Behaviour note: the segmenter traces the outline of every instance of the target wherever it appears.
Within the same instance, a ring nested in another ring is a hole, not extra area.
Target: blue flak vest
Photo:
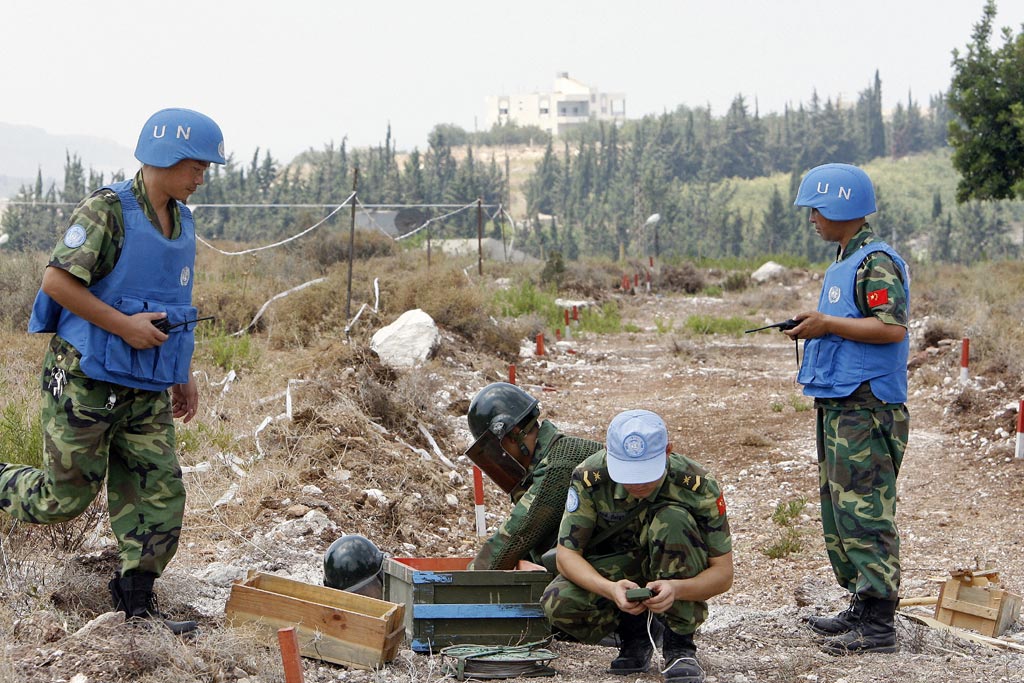
[[[907,365],[909,349],[909,333],[898,343],[875,344],[849,340],[834,334],[828,334],[822,337],[806,340],[804,348],[804,355],[797,379],[804,387],[804,394],[818,398],[842,398],[848,396],[865,381],[869,382],[871,390],[876,398],[886,403],[904,403],[907,398]],[[856,271],[867,256],[878,251],[883,251],[891,257],[899,268],[909,307],[909,286],[906,262],[885,242],[873,242],[859,248],[856,258],[850,257],[832,264],[826,271],[817,311],[838,317],[859,318],[863,317],[857,306],[855,296]]]
[[[125,235],[122,251],[112,271],[88,288],[96,297],[127,315],[143,312],[166,312],[169,325],[195,320],[198,312],[191,304],[196,244],[194,226],[190,210],[180,202],[181,232],[177,239],[167,239],[147,218],[132,191],[130,179],[107,186],[118,194],[123,214]],[[29,332],[55,332],[81,353],[81,369],[90,378],[144,390],[163,391],[173,385],[188,383],[194,343],[194,324],[182,325],[171,330],[166,341],[160,346],[142,350],[134,349],[122,339],[66,310],[41,290],[36,295],[29,324]]]

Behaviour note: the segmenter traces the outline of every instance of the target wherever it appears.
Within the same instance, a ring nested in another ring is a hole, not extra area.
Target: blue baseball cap
[[[607,430],[606,447],[608,471],[612,480],[621,484],[646,484],[660,479],[665,472],[667,464],[668,433],[664,421],[656,414],[647,410],[635,409],[622,412],[614,417]]]

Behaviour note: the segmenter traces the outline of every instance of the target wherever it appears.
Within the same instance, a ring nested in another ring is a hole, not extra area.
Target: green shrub
[[[42,466],[43,438],[37,405],[33,402],[31,406],[21,402],[13,401],[6,404],[0,412],[0,451],[3,455],[3,462],[23,464],[38,467]]]
[[[0,324],[7,329],[24,331],[27,327],[29,316],[35,296],[39,287],[46,260],[42,255],[0,251]]]
[[[790,398],[790,404],[796,412],[804,412],[811,409],[813,406],[813,402],[805,399],[801,394],[793,394]]]
[[[746,272],[731,272],[722,283],[722,287],[725,291],[736,292],[745,290],[750,284],[750,275]]]
[[[621,331],[623,327],[619,305],[613,301],[607,301],[599,307],[586,307],[580,314],[579,327],[582,331],[600,334],[609,334]],[[628,331],[640,331],[638,328]]]
[[[248,333],[237,336],[229,335],[221,329],[212,334],[197,335],[196,358],[206,361],[226,371],[233,370],[238,371],[255,367],[260,357],[259,349]]]
[[[800,551],[803,546],[799,530],[792,528],[787,528],[782,531],[781,536],[764,548],[762,552],[768,557],[772,559],[780,559],[792,554]]]
[[[779,536],[761,551],[771,559],[779,559],[800,551],[803,546],[801,530],[794,525],[807,502],[806,498],[801,497],[788,501],[778,502],[771,518],[773,522],[779,529]]]
[[[494,302],[500,315],[506,317],[518,317],[528,314],[537,314],[543,319],[544,323],[552,327],[558,327],[564,323],[564,315],[561,308],[555,303],[556,297],[554,291],[543,291],[531,282],[525,281],[519,285],[498,291],[494,297]],[[581,326],[584,316],[581,316]],[[588,309],[584,309],[585,316]]]
[[[725,318],[703,315],[690,315],[683,326],[693,333],[706,335],[711,334],[722,334],[735,335],[742,334],[746,329],[750,329],[749,319],[736,316]]]

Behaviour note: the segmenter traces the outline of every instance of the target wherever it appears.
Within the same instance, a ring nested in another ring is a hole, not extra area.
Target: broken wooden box
[[[521,560],[516,570],[467,570],[472,558],[386,558],[384,565],[384,593],[387,600],[405,605],[405,626],[411,649],[419,653],[436,652],[445,647],[466,644],[493,645],[513,645],[541,640],[550,635],[550,626],[539,603],[544,589],[554,577],[539,565]]]
[[[1020,614],[1021,597],[1000,588],[998,571],[990,569],[981,571],[959,570],[951,572],[952,576],[941,587],[935,610],[935,619],[950,626],[973,630],[987,636],[995,637],[1004,633]]]
[[[268,645],[277,646],[277,629],[294,626],[302,656],[363,669],[374,669],[393,659],[404,637],[404,606],[326,587],[308,584],[272,575],[249,571],[246,579],[234,582],[225,610],[229,623],[234,626],[250,623],[263,627]]]

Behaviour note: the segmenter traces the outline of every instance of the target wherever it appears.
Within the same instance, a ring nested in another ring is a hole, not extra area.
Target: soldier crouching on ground
[[[705,676],[697,660],[693,633],[708,616],[706,600],[731,588],[733,577],[732,546],[724,498],[716,481],[696,461],[672,452],[664,420],[648,410],[630,410],[615,416],[607,431],[606,449],[589,457],[574,471],[559,532],[556,561],[560,574],[546,589],[540,601],[552,625],[586,643],[596,643],[614,630],[622,642],[619,655],[610,665],[609,674],[628,674],[647,671],[657,638],[662,637],[665,683],[699,683]],[[642,586],[652,591],[650,597],[631,600],[629,593]]]
[[[555,546],[566,493],[573,470],[579,463],[604,446],[598,442],[567,436],[548,420],[540,420],[539,402],[516,385],[497,381],[484,387],[471,402],[467,415],[470,428],[475,440],[466,453],[484,472],[510,495],[515,505],[509,517],[481,548],[469,568],[480,570],[513,570],[522,558],[541,564],[543,554]]]

